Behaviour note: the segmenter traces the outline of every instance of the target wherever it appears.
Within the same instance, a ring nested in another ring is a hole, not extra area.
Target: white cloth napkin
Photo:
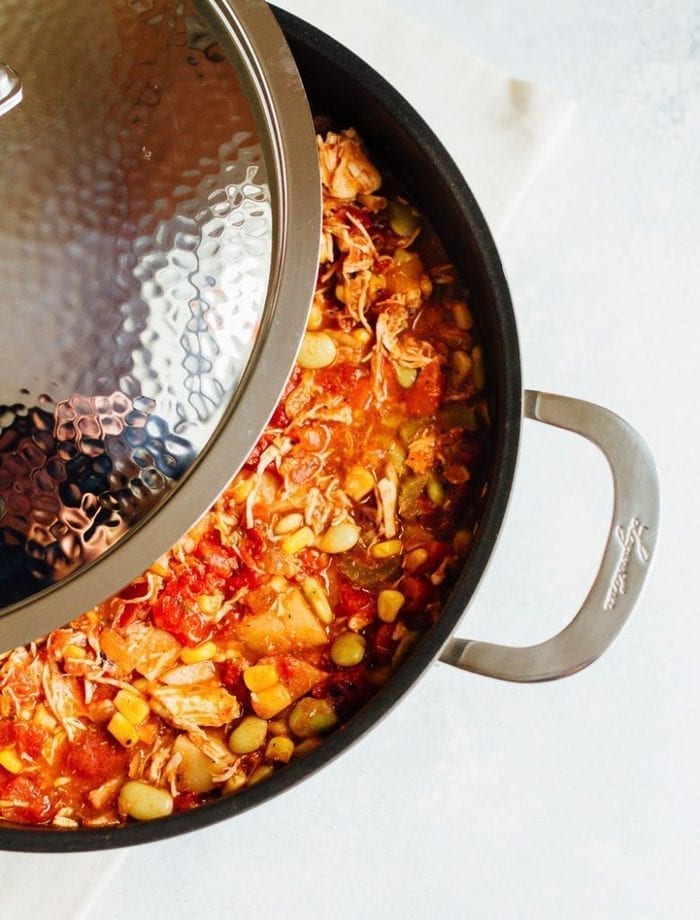
[[[494,233],[500,233],[571,115],[574,104],[554,91],[511,77],[375,0],[277,0],[278,5],[314,24],[355,51],[388,79],[424,117],[449,149],[474,192]],[[122,850],[99,853],[55,855],[5,853],[0,856],[0,914],[4,920],[79,920],[89,915],[99,918],[99,909],[90,910],[126,856]],[[429,67],[415,68],[415,60],[430,61]]]
[[[377,0],[274,0],[278,6],[314,24],[354,51],[392,83],[422,115],[452,155],[475,195],[494,234],[499,235],[568,122],[576,105],[556,91],[510,76]]]

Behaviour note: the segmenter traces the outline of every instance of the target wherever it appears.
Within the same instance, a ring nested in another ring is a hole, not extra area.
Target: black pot
[[[341,124],[356,127],[373,154],[385,163],[427,216],[471,293],[472,306],[483,339],[492,392],[494,440],[488,492],[474,546],[437,624],[428,631],[390,681],[364,707],[308,756],[287,766],[262,783],[199,808],[152,822],[96,830],[65,830],[4,824],[0,828],[0,848],[31,851],[71,851],[101,849],[144,843],[194,830],[241,813],[280,793],[330,762],[380,721],[437,658],[470,671],[515,681],[547,680],[573,673],[596,659],[618,633],[641,590],[656,537],[658,517],[658,489],[653,462],[643,442],[627,424],[607,410],[569,398],[527,391],[523,400],[518,340],[511,300],[496,246],[474,197],[448,153],[422,119],[387,82],[359,58],[321,32],[286,12],[275,11],[297,62],[312,108],[325,112]],[[599,574],[579,613],[565,630],[549,641],[526,649],[514,649],[450,638],[467,607],[492,554],[502,524],[514,475],[524,405],[525,415],[581,434],[601,447],[611,465],[615,483],[613,523]]]

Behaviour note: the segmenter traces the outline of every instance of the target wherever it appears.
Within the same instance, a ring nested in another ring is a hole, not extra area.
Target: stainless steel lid
[[[0,215],[0,303],[2,314],[0,373],[0,649],[35,639],[120,589],[174,543],[203,514],[244,461],[275,405],[296,355],[314,287],[320,234],[320,187],[312,121],[294,62],[270,10],[259,0],[0,0]]]

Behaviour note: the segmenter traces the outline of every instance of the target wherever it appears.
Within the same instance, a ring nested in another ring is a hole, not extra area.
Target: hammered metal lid
[[[240,467],[273,410],[294,361],[314,288],[320,235],[320,187],[311,115],[293,60],[270,10],[259,0],[0,0],[0,205],[0,303],[2,314],[0,369],[0,650],[37,638],[115,592],[164,552],[203,514]]]

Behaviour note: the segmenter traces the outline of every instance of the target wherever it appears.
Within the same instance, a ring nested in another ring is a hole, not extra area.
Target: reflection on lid
[[[266,299],[272,244],[270,198],[256,122],[236,75],[190,3],[165,0],[28,0],[8,6],[0,0],[0,32],[27,89],[22,105],[0,121],[0,202],[0,302],[5,330],[0,375],[0,606],[18,600],[97,557],[165,498],[204,449],[230,403],[254,345]]]
[[[133,401],[120,392],[103,397],[75,396],[58,404],[52,412],[46,400],[43,407],[0,406],[0,559],[0,604],[8,605],[64,576],[106,549],[186,471],[195,454],[188,441],[172,433],[164,420],[151,413],[153,403],[144,399]]]

